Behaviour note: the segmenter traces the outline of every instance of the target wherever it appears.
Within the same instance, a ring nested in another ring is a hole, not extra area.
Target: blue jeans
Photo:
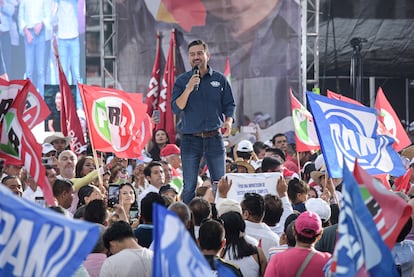
[[[44,27],[38,35],[35,34],[33,29],[29,29],[33,37],[32,43],[31,41],[30,45],[27,41],[26,37],[24,38],[25,46],[25,53],[26,73],[26,77],[31,79],[34,84],[42,96],[43,97],[44,88],[45,80],[45,33]],[[33,79],[34,73],[34,66],[36,69],[36,79]]]
[[[220,134],[216,136],[207,138],[198,137],[191,135],[183,135],[181,142],[181,154],[183,173],[184,185],[182,195],[182,201],[188,204],[194,197],[197,184],[197,180],[201,157],[202,159],[203,155],[207,163],[212,183],[219,181],[225,173],[225,150],[222,135]]]
[[[58,44],[59,58],[64,72],[66,77],[69,84],[72,84],[77,86],[77,82],[82,83],[80,72],[80,49],[79,36],[71,39],[59,39]],[[82,107],[81,98],[77,91],[76,100],[76,104],[77,108]]]

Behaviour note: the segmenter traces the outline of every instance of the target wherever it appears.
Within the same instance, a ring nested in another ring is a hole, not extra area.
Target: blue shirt
[[[234,118],[235,110],[235,103],[230,85],[224,75],[214,70],[209,65],[209,70],[201,79],[198,91],[194,91],[190,94],[185,108],[182,110],[177,106],[176,101],[184,91],[189,80],[193,74],[192,70],[181,75],[177,78],[173,88],[171,105],[174,113],[180,116],[180,120],[177,126],[180,132],[184,134],[191,134],[206,131],[210,131],[218,129],[223,125],[224,120],[224,116]]]

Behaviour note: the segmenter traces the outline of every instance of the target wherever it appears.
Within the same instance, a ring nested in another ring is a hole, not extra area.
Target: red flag
[[[160,112],[160,122],[156,126],[156,130],[163,129],[167,132],[169,137],[170,143],[175,143],[175,138],[176,134],[175,129],[175,120],[173,112],[172,112],[170,103],[171,103],[172,90],[174,85],[175,79],[175,54],[176,44],[175,33],[175,29],[173,29],[171,34],[170,43],[170,47],[166,64],[159,97],[158,102],[158,109]]]
[[[294,96],[291,89],[290,91],[291,107],[295,133],[296,148],[298,152],[302,152],[315,150],[320,148],[318,139],[312,115]]]
[[[11,160],[14,162],[23,162],[26,169],[40,187],[42,189],[45,199],[49,205],[53,205],[54,199],[51,187],[47,179],[45,169],[42,163],[41,157],[42,149],[41,145],[37,143],[35,138],[30,129],[24,121],[21,112],[21,106],[27,98],[28,90],[23,90],[16,96],[15,100],[6,113],[1,121],[0,138],[0,157],[6,160]]]
[[[0,79],[0,91],[2,92],[0,98],[1,103],[0,106],[0,113],[2,114],[6,113],[8,108],[9,108],[18,94],[23,92],[23,90],[29,93],[24,92],[27,96],[26,101],[22,101],[19,105],[19,111],[23,111],[23,121],[27,124],[30,129],[40,123],[47,118],[50,113],[50,111],[47,105],[43,99],[29,79],[25,80],[14,80],[9,82],[2,79]]]
[[[58,53],[55,48],[55,53],[58,65],[59,75],[59,79],[61,96],[61,109],[60,113],[61,119],[61,129],[64,136],[70,136],[70,144],[71,150],[77,154],[79,154],[82,146],[86,144],[80,120],[77,114],[76,107],[70,87],[68,83],[65,75],[61,66]]]
[[[149,84],[146,97],[147,97],[146,101],[147,105],[147,115],[152,116],[153,111],[157,109],[158,105],[158,100],[160,89],[160,78],[161,74],[160,69],[160,59],[161,55],[160,46],[160,34],[158,31],[157,35],[156,50],[156,54],[155,59]]]
[[[99,151],[115,153],[117,157],[126,158],[136,158],[140,156],[147,141],[152,135],[152,127],[146,111],[146,104],[142,103],[142,95],[138,93],[128,93],[120,90],[97,87],[78,84],[84,107],[90,138],[93,148]]]
[[[342,95],[329,90],[327,90],[327,97],[330,98],[347,102],[358,105],[362,106],[363,105],[359,102],[353,99]]]
[[[402,191],[407,194],[408,194],[409,191],[411,186],[410,185],[410,179],[412,171],[412,170],[411,166],[404,175],[399,177],[395,180],[394,184],[396,191]]]
[[[356,161],[353,174],[357,182],[360,186],[361,193],[365,203],[373,217],[375,223],[376,223],[378,230],[384,241],[390,249],[392,249],[401,230],[410,216],[412,209],[410,205],[400,197],[391,191],[386,189],[381,182],[376,179],[371,177],[368,173],[361,168]]]
[[[190,1],[186,0],[162,0],[160,4],[159,3],[159,8],[155,15],[158,21],[163,21],[171,23],[178,23],[185,31],[190,32],[193,26],[204,26],[206,17],[206,9],[201,0],[194,0]]]
[[[411,141],[408,136],[397,115],[389,102],[386,97],[381,87],[378,90],[376,99],[375,103],[375,107],[378,111],[378,122],[381,122],[381,125],[384,126],[385,134],[391,135],[395,140],[393,147],[396,151],[400,151],[411,144]],[[384,132],[380,133],[384,134]]]

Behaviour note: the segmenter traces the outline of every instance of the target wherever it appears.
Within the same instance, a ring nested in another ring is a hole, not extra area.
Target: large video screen
[[[54,38],[56,38],[56,44],[62,66],[69,83],[74,85],[78,82],[85,83],[85,0],[27,0],[15,1],[5,0],[0,7],[0,36],[2,63],[0,63],[0,75],[8,74],[9,80],[14,80],[30,78],[43,97],[45,93],[45,85],[57,85],[59,82],[56,58],[54,52]],[[77,100],[77,106],[81,109],[81,102]]]

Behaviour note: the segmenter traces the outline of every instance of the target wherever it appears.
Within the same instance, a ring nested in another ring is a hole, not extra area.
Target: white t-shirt
[[[100,273],[100,277],[124,277],[133,276],[152,277],[152,265],[153,253],[151,250],[144,248],[139,249],[125,249],[114,255],[106,259],[102,266]]]
[[[245,220],[246,227],[245,232],[248,235],[258,240],[263,250],[267,260],[269,259],[269,250],[271,247],[275,247],[279,245],[279,240],[280,240],[279,236],[272,231],[265,223],[256,223],[249,221]]]

